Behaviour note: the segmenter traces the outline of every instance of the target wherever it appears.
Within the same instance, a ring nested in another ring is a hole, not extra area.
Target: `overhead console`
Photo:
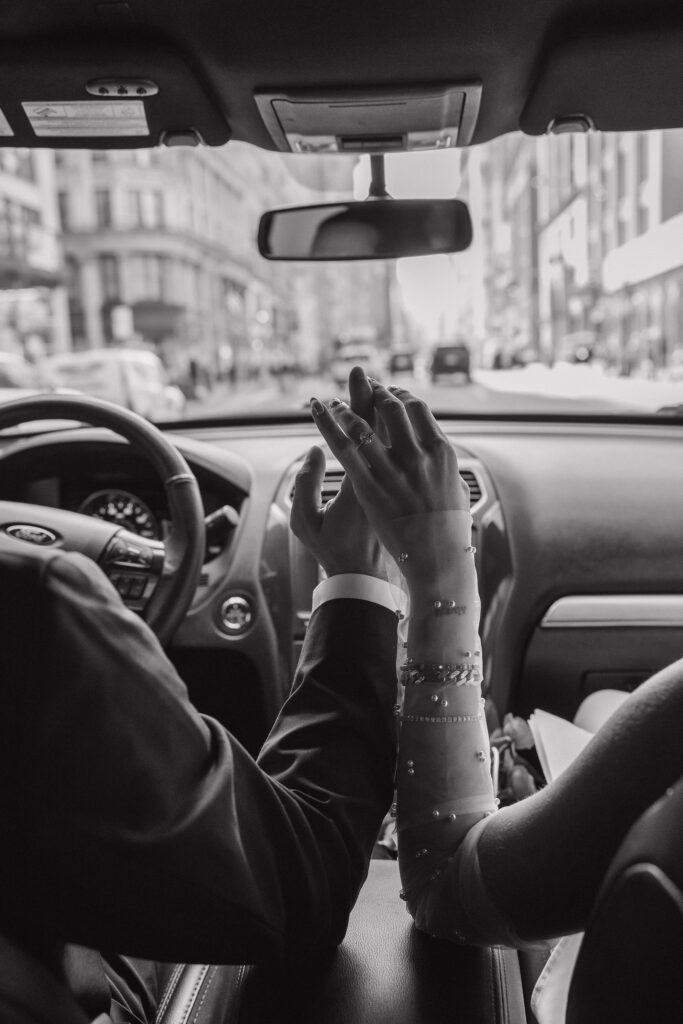
[[[232,134],[220,107],[181,51],[158,39],[122,36],[85,38],[81,35],[71,39],[51,37],[27,40],[15,39],[0,45],[0,145],[28,147],[93,148],[135,148],[162,145],[224,145]]]
[[[381,153],[451,148],[468,145],[474,132],[482,90],[481,83],[471,83],[405,88],[312,91],[302,90],[257,92],[255,98],[263,120],[277,148],[282,151],[303,154],[338,153]]]

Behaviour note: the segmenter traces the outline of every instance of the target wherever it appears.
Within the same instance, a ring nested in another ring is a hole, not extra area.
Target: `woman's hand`
[[[409,580],[439,576],[448,560],[448,539],[443,532],[443,516],[427,516],[423,514],[469,510],[469,490],[459,474],[455,452],[425,403],[403,388],[388,388],[371,381],[375,411],[384,427],[387,443],[382,441],[368,420],[344,402],[335,399],[328,408],[313,399],[311,408],[315,421],[323,437],[344,468],[367,519]]]
[[[349,477],[345,475],[339,493],[325,506],[321,507],[321,492],[325,468],[325,458],[321,449],[315,445],[309,452],[297,475],[290,522],[292,532],[305,544],[321,565],[328,576],[344,573],[361,573],[387,579],[385,559],[380,544],[357,500]],[[349,375],[349,389],[352,409],[366,422],[374,417],[372,390],[362,369],[356,366]]]

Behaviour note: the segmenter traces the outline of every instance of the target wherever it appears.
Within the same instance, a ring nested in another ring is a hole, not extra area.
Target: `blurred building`
[[[671,130],[609,137],[603,149],[601,171],[614,190],[614,201],[603,220],[603,244],[601,330],[603,343],[610,359],[625,374],[636,372],[654,375],[675,363],[683,367],[683,182],[680,171],[683,154],[683,130]]]
[[[508,365],[523,354],[526,358],[538,353],[539,343],[538,305],[538,226],[536,151],[533,140],[521,135],[508,135],[482,146],[462,152],[460,197],[469,203],[473,222],[473,243],[465,258],[459,256],[452,261],[459,307],[459,333],[474,348],[477,361],[486,365]]]
[[[59,236],[59,220],[57,212],[53,154],[49,151],[2,148],[0,152],[0,349],[35,358],[47,351],[59,350],[69,346],[69,329]]]
[[[310,263],[268,262],[259,256],[256,241],[259,217],[265,209],[299,202],[321,202],[352,193],[353,160],[309,161],[300,157],[294,169],[280,155],[235,143],[223,148],[115,151],[64,151],[56,153],[58,205],[62,224],[71,329],[74,348],[141,342],[155,346],[172,372],[181,375],[191,363],[192,370],[239,379],[279,367],[296,365],[313,370],[328,361],[335,338],[344,332],[372,328],[380,344],[387,345],[402,322],[397,309],[395,266],[375,263]]]
[[[474,243],[466,258],[454,261],[454,282],[463,329],[480,347],[481,362],[500,365],[539,359],[551,365],[556,361],[597,357],[617,373],[657,372],[676,360],[683,363],[683,183],[679,173],[683,152],[683,130],[641,133],[571,134],[538,138],[510,135],[462,153],[460,196],[470,202],[474,225]]]
[[[666,367],[674,351],[683,347],[683,182],[679,176],[683,151],[683,131],[670,131],[573,135],[538,140],[539,194],[539,308],[544,352],[548,360],[574,358],[578,350],[600,359],[618,373],[653,372]]]
[[[62,151],[57,153],[57,195],[62,227],[73,347],[87,348],[116,343],[144,342],[155,347],[173,372],[182,373],[189,364],[211,375],[248,376],[278,360],[293,342],[298,322],[289,266],[270,263],[259,256],[256,243],[259,214],[267,207],[300,199],[304,191],[292,181],[279,158],[245,145],[233,144],[226,148],[113,151]]]

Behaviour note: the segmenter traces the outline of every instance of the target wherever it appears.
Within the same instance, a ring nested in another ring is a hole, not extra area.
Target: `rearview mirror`
[[[370,199],[365,201],[315,205],[280,209],[267,212],[261,218],[258,236],[259,251],[265,258],[273,260],[351,260],[388,259],[455,252],[465,250],[472,242],[472,224],[467,204],[456,199],[414,200]]]

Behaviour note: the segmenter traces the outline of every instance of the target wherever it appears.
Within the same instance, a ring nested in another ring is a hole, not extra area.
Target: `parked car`
[[[89,396],[117,403],[150,419],[174,418],[182,414],[186,400],[179,387],[169,384],[165,369],[158,355],[146,350],[111,347],[59,354],[45,359],[45,370],[57,384],[76,389]]]
[[[412,352],[404,351],[395,351],[390,354],[389,358],[387,371],[390,376],[398,374],[413,374],[415,370],[415,359]]]
[[[445,378],[452,379],[456,377],[466,382],[470,382],[470,349],[465,343],[454,343],[452,344],[439,344],[433,351],[430,366],[430,376],[433,383]]]
[[[350,343],[341,347],[335,352],[330,364],[330,371],[336,387],[341,390],[346,387],[350,370],[356,365],[361,365],[367,368],[368,373],[377,377],[381,376],[383,368],[382,361],[378,354],[377,349],[369,344],[354,344]]]

